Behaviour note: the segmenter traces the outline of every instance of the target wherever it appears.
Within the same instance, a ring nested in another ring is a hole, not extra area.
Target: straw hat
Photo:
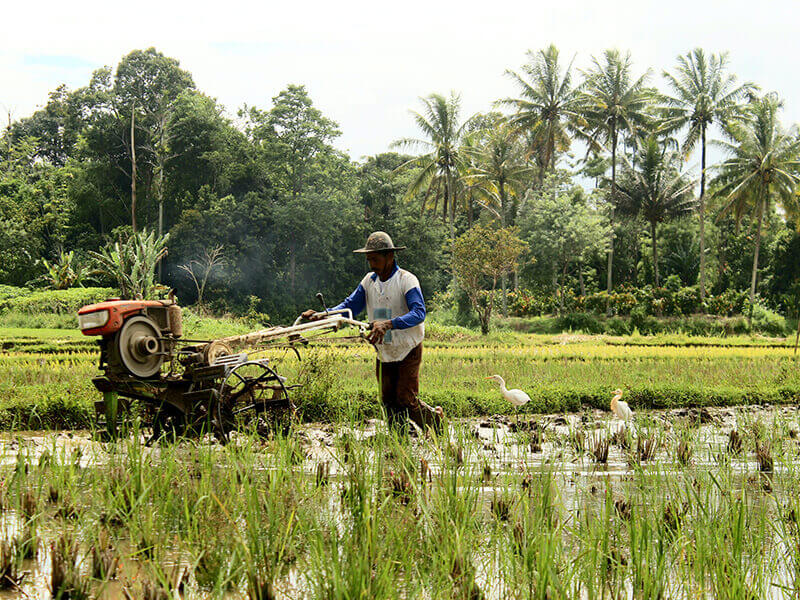
[[[354,250],[354,253],[362,253],[381,252],[398,251],[406,249],[406,246],[395,247],[390,236],[386,233],[382,231],[377,231],[370,234],[363,248]]]

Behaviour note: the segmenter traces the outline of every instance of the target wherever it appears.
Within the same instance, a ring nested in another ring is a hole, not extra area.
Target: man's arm
[[[355,290],[341,303],[329,310],[350,309],[354,318],[364,310],[366,306],[366,294],[362,284],[359,284]],[[310,309],[303,312],[302,316],[307,319],[311,319],[316,320],[313,315],[318,314],[318,311]]]
[[[426,309],[424,300],[421,291],[419,287],[412,287],[405,294],[406,303],[409,309],[407,313],[391,319],[392,328],[400,330],[416,326],[423,322],[426,316]]]
[[[346,299],[331,310],[350,309],[354,318],[366,309],[366,293],[364,288],[360,282],[357,287]]]

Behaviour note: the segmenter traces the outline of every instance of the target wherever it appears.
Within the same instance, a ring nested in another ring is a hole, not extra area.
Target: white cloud
[[[344,133],[338,144],[355,158],[385,150],[393,139],[415,134],[407,110],[416,106],[417,97],[433,92],[461,91],[466,113],[489,109],[491,101],[514,92],[503,73],[506,68],[519,68],[526,50],[555,43],[567,58],[577,53],[576,65],[587,67],[590,55],[611,46],[631,50],[639,69],[652,68],[659,84],[661,70],[672,66],[675,56],[699,45],[711,51],[730,49],[732,70],[740,76],[780,92],[786,101],[785,121],[800,120],[800,83],[794,73],[796,2],[775,0],[756,10],[751,2],[650,1],[541,3],[537,2],[332,2],[265,3],[257,6],[238,0],[221,3],[146,1],[134,3],[80,2],[16,3],[5,11],[6,22],[21,26],[6,28],[0,46],[0,105],[10,107],[16,117],[27,115],[47,100],[47,93],[62,82],[73,88],[87,83],[93,68],[115,64],[131,49],[152,46],[177,59],[193,74],[199,88],[222,101],[232,114],[243,102],[264,107],[288,83],[305,83],[318,107],[340,124]],[[33,56],[74,58],[74,65],[30,64]]]

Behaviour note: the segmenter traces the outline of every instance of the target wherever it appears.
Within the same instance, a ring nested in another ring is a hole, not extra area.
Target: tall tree
[[[682,144],[682,151],[686,157],[700,144],[701,156],[700,191],[698,210],[700,226],[700,259],[699,282],[701,302],[705,297],[705,225],[706,151],[708,130],[715,122],[721,124],[742,113],[742,100],[754,92],[755,86],[749,83],[737,84],[735,75],[727,72],[727,53],[707,55],[702,49],[696,48],[685,55],[680,56],[674,73],[662,72],[674,95],[663,97],[666,103],[664,129],[675,130],[686,127],[686,135]]]
[[[451,253],[455,248],[455,218],[459,192],[462,185],[461,177],[465,166],[465,161],[460,148],[465,131],[465,123],[460,122],[461,99],[454,91],[448,99],[437,93],[420,99],[423,105],[423,112],[411,111],[417,126],[425,138],[403,138],[392,145],[402,147],[426,150],[427,152],[406,162],[398,168],[399,173],[412,168],[418,169],[417,175],[411,182],[404,197],[407,201],[424,190],[425,196],[421,205],[423,212],[432,196],[433,209],[436,213],[440,198],[442,202],[442,217],[449,222]]]
[[[648,112],[652,98],[652,91],[644,86],[650,71],[637,78],[633,78],[630,52],[623,55],[616,49],[605,50],[602,60],[593,56],[593,68],[585,74],[585,80],[579,95],[582,115],[586,123],[585,129],[582,135],[589,143],[590,149],[607,147],[611,155],[611,225],[613,229],[617,191],[616,182],[617,147],[620,135],[626,133],[632,135],[647,126],[650,120]],[[607,292],[611,292],[613,285],[613,262],[614,248],[612,235],[608,249],[607,280]]]
[[[310,236],[303,235],[303,218],[314,219],[313,197],[324,192],[339,196],[336,178],[348,176],[351,172],[349,160],[331,146],[330,142],[341,134],[337,123],[326,117],[314,105],[304,85],[290,85],[272,99],[273,105],[269,111],[262,111],[255,108],[245,109],[248,120],[248,133],[262,153],[263,162],[275,173],[281,192],[276,210],[287,220],[278,235],[283,236],[289,288],[293,294],[298,290],[298,275],[301,271],[298,260],[311,254]]]
[[[319,159],[334,151],[329,142],[341,135],[338,124],[325,116],[314,105],[304,85],[290,85],[272,99],[273,105],[269,111],[264,111],[254,108],[245,109],[249,122],[248,129],[253,141],[265,151],[267,160],[277,166],[278,179],[289,192],[293,199],[297,199],[314,181],[314,168],[319,165]]]
[[[583,290],[582,268],[593,256],[606,250],[611,238],[611,230],[601,213],[591,207],[579,185],[571,188],[567,174],[559,170],[549,175],[540,189],[529,191],[529,196],[522,209],[519,220],[521,237],[530,244],[531,251],[536,261],[534,267],[546,277],[559,299],[559,311],[563,311],[566,286],[570,269],[577,268],[582,294]]]
[[[472,133],[477,139],[477,143],[464,146],[468,161],[465,179],[471,190],[473,196],[477,198],[481,206],[488,209],[499,218],[501,228],[514,224],[517,212],[517,199],[523,195],[533,170],[527,165],[514,127],[507,121],[500,119],[490,124],[488,128]],[[507,276],[505,272],[501,276],[502,298],[502,314],[507,317]]]
[[[109,197],[114,201],[108,209],[119,225],[128,222],[113,204],[124,204],[123,189],[131,189],[131,204],[135,193],[142,210],[154,206],[163,210],[164,170],[172,155],[170,127],[174,104],[181,93],[195,87],[191,75],[182,69],[176,59],[165,56],[153,48],[145,50],[136,50],[123,57],[113,75],[109,66],[96,70],[88,86],[75,92],[81,103],[81,112],[85,120],[85,125],[81,133],[83,143],[78,144],[79,157],[88,164],[92,185],[97,187],[97,201],[106,204]],[[139,211],[136,206],[127,206],[126,210],[130,215],[130,222],[137,220]],[[104,219],[102,207],[98,218]],[[137,174],[134,178],[134,162]]]
[[[122,58],[117,68],[114,84],[114,97],[121,113],[129,115],[131,127],[130,142],[132,181],[132,225],[136,231],[135,199],[136,189],[136,128],[144,130],[145,136],[140,143],[147,153],[144,158],[149,161],[152,171],[151,191],[158,208],[158,235],[163,234],[164,175],[166,164],[172,156],[170,146],[171,141],[170,128],[174,104],[182,91],[194,88],[194,81],[188,72],[180,68],[178,60],[164,55],[152,47],[145,50],[135,50]],[[136,118],[137,110],[142,114]]]
[[[494,301],[494,294],[501,274],[511,272],[527,244],[518,237],[516,228],[511,227],[507,228],[495,229],[485,225],[478,225],[457,238],[453,255],[454,271],[458,276],[461,286],[469,297],[472,305],[479,317],[483,335],[488,333]]]
[[[800,181],[800,139],[796,125],[788,130],[784,129],[779,121],[778,114],[782,104],[776,95],[768,94],[749,105],[749,119],[727,123],[726,132],[731,141],[718,143],[731,156],[719,166],[719,172],[714,182],[718,186],[718,193],[725,201],[722,214],[732,212],[738,222],[745,213],[754,213],[757,222],[750,290],[751,315],[754,302],[763,220],[772,202],[777,201],[788,215],[795,217],[800,213],[798,205],[797,186]]]
[[[681,175],[679,171],[681,160],[675,152],[666,150],[654,136],[649,136],[638,154],[635,169],[631,168],[624,172],[618,187],[617,204],[615,208],[622,214],[634,217],[641,217],[649,224],[650,230],[655,285],[660,286],[657,246],[657,227],[659,223],[691,213],[696,208],[691,193],[694,182]]]
[[[472,142],[463,146],[466,163],[464,179],[481,205],[489,210],[499,219],[502,227],[513,225],[516,217],[516,200],[523,194],[532,174],[532,168],[526,164],[519,138],[512,124],[502,119],[494,121],[485,128],[471,133]]]
[[[501,100],[499,104],[512,107],[515,111],[510,118],[510,122],[516,127],[528,132],[527,137],[530,143],[529,153],[536,158],[540,168],[539,179],[543,180],[545,169],[555,169],[557,153],[566,151],[570,145],[570,129],[582,123],[578,92],[572,85],[572,61],[564,70],[559,63],[559,50],[552,44],[545,49],[536,52],[528,51],[528,61],[522,68],[522,74],[509,70],[505,73],[518,85],[520,97]]]

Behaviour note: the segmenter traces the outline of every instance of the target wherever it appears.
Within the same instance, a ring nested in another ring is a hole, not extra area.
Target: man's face
[[[386,269],[394,263],[394,252],[371,252],[366,254],[366,258],[372,271],[378,274],[385,273]]]

